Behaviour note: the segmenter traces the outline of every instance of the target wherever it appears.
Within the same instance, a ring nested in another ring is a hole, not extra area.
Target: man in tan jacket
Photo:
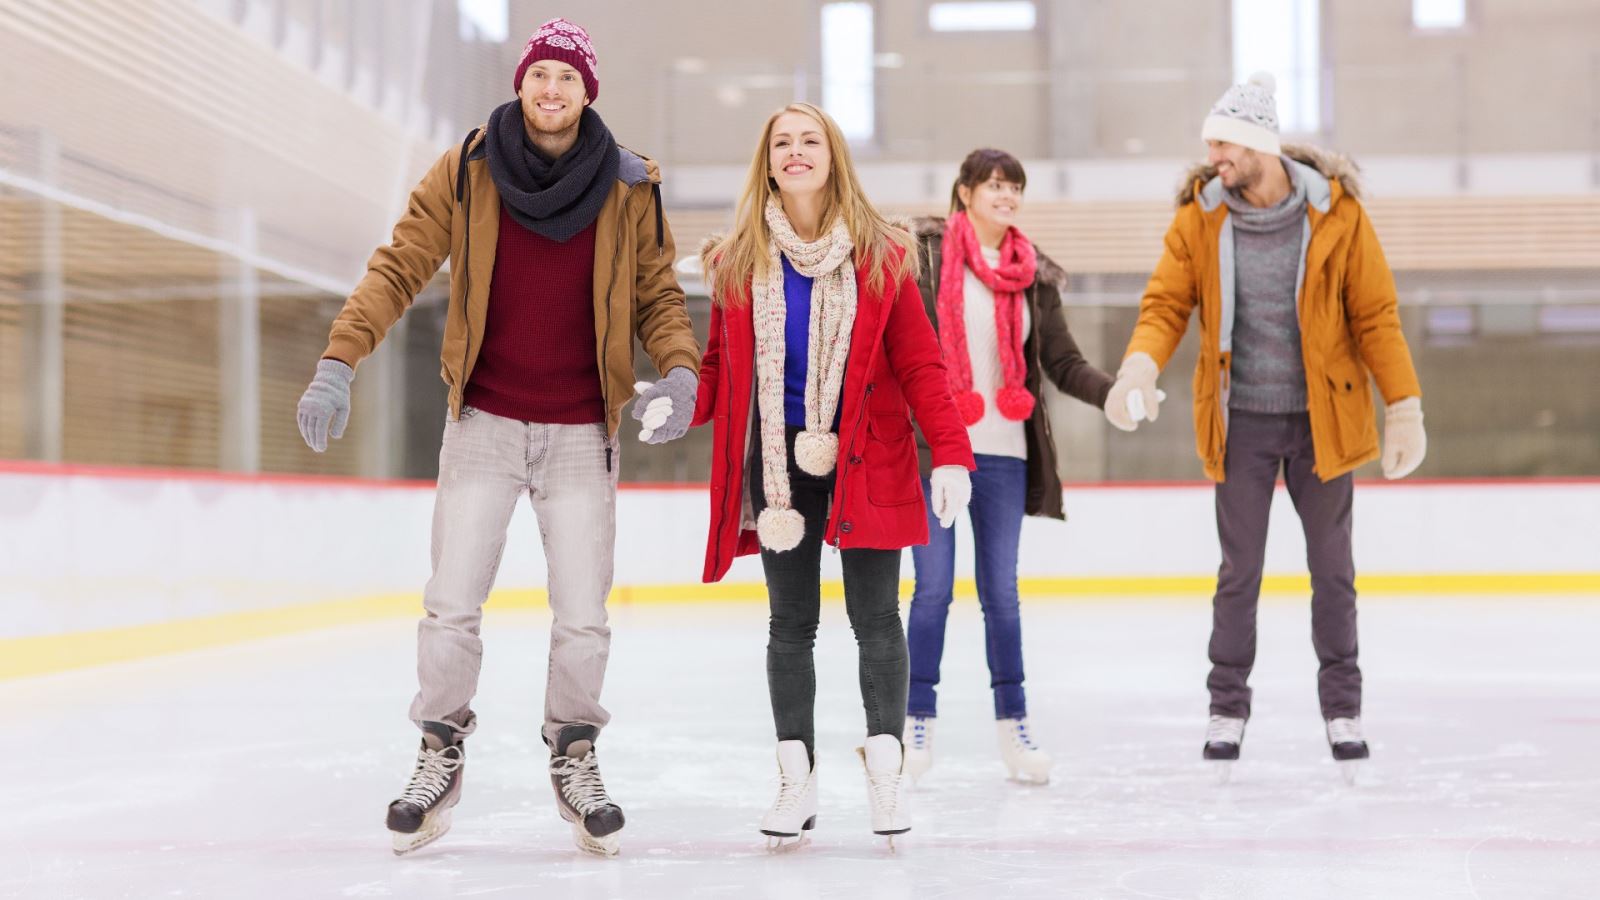
[[[686,432],[698,382],[699,350],[673,270],[674,246],[662,215],[657,166],[619,146],[591,106],[599,91],[595,56],[587,32],[562,18],[541,25],[525,48],[513,82],[519,97],[494,110],[487,124],[440,158],[417,186],[388,246],[380,248],[332,326],[330,340],[298,411],[307,444],[319,452],[345,429],[353,369],[371,352],[447,257],[453,262],[441,372],[450,390],[431,539],[433,575],[427,584],[418,636],[419,691],[409,713],[424,735],[411,780],[386,816],[396,854],[409,852],[443,835],[460,792],[465,739],[477,725],[470,705],[480,676],[480,610],[493,584],[514,506],[527,494],[538,517],[546,556],[552,623],[543,735],[552,752],[549,769],[558,809],[583,851],[615,855],[625,817],[604,789],[593,747],[609,716],[599,701],[609,650],[606,602],[612,583],[619,413],[633,394],[633,343],[636,335],[664,378],[644,391],[634,409],[655,444]]]
[[[1354,167],[1340,157],[1280,146],[1271,75],[1259,75],[1226,91],[1203,124],[1209,162],[1187,178],[1162,256],[1143,297],[1138,321],[1104,411],[1114,426],[1133,431],[1141,408],[1153,422],[1159,413],[1158,372],[1169,361],[1198,306],[1203,337],[1193,386],[1197,451],[1216,487],[1216,515],[1222,552],[1210,645],[1211,716],[1204,751],[1205,759],[1237,760],[1252,697],[1247,682],[1256,654],[1256,617],[1271,500],[1280,468],[1305,533],[1312,584],[1313,645],[1320,663],[1319,696],[1331,752],[1341,763],[1368,757],[1360,720],[1361,694],[1351,533],[1353,469],[1381,456],[1369,373],[1387,404],[1382,467],[1386,478],[1400,478],[1417,468],[1425,452],[1419,384],[1399,321],[1394,283],[1373,229],[1359,201]]]

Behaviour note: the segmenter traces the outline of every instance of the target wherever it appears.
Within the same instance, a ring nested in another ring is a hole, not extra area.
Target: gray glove
[[[639,393],[633,407],[632,416],[642,424],[640,439],[649,444],[659,444],[681,437],[687,432],[698,395],[698,376],[686,366],[676,366],[663,379],[652,384],[640,382],[634,386]]]
[[[309,447],[320,454],[327,449],[329,437],[339,439],[344,433],[351,409],[350,386],[353,376],[352,368],[339,360],[324,359],[318,362],[315,376],[299,401],[297,412],[298,425],[303,438]]]

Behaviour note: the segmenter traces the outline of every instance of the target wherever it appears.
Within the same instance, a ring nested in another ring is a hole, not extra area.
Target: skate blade
[[[451,809],[446,809],[424,818],[422,826],[414,833],[391,832],[393,852],[395,856],[405,856],[434,842],[448,832],[451,825]]]
[[[595,837],[588,834],[579,823],[572,823],[574,842],[578,849],[586,853],[604,858],[616,857],[620,851],[620,833],[615,833],[601,837]]]
[[[1214,773],[1217,784],[1222,785],[1230,784],[1234,761],[1232,760],[1218,760],[1213,762],[1215,768]]]
[[[1360,767],[1360,760],[1345,760],[1338,763],[1343,781],[1348,786],[1356,786]]]
[[[1010,769],[1009,774],[1009,780],[1015,783],[1033,786],[1042,786],[1050,784],[1050,771],[1038,772],[1031,772],[1019,769]]]
[[[793,852],[810,844],[811,840],[810,833],[803,832],[797,836],[793,835],[768,835],[766,839],[766,850],[772,854],[780,854]]]
[[[802,823],[798,833],[788,832],[780,832],[762,829],[761,833],[767,837],[767,849],[771,852],[796,848],[805,844],[809,843],[809,832],[814,829],[817,817],[814,813]]]

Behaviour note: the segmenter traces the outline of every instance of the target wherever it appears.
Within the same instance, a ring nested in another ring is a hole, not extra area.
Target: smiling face
[[[525,121],[537,132],[545,134],[559,134],[575,127],[588,100],[582,76],[578,69],[556,60],[542,60],[534,63],[527,68],[518,92]]]
[[[995,168],[987,179],[972,186],[958,185],[958,196],[968,215],[979,229],[990,228],[1001,231],[1014,225],[1023,201],[1023,184],[1006,179],[1004,173]]]
[[[1224,187],[1236,191],[1249,191],[1259,183],[1265,171],[1263,154],[1240,145],[1218,140],[1208,140],[1207,145],[1208,149],[1207,162],[1213,166]]]
[[[832,155],[822,124],[810,116],[800,112],[788,111],[780,115],[772,125],[768,142],[768,171],[781,194],[793,197],[807,196],[822,191],[827,185],[831,170]]]

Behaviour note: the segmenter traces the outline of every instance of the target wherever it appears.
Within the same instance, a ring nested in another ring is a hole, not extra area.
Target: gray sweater
[[[1297,308],[1299,270],[1303,231],[1307,226],[1305,188],[1291,167],[1286,166],[1292,186],[1289,196],[1275,206],[1263,209],[1253,206],[1230,190],[1224,194],[1234,232],[1236,300],[1229,409],[1261,413],[1295,413],[1307,410],[1307,396]]]

